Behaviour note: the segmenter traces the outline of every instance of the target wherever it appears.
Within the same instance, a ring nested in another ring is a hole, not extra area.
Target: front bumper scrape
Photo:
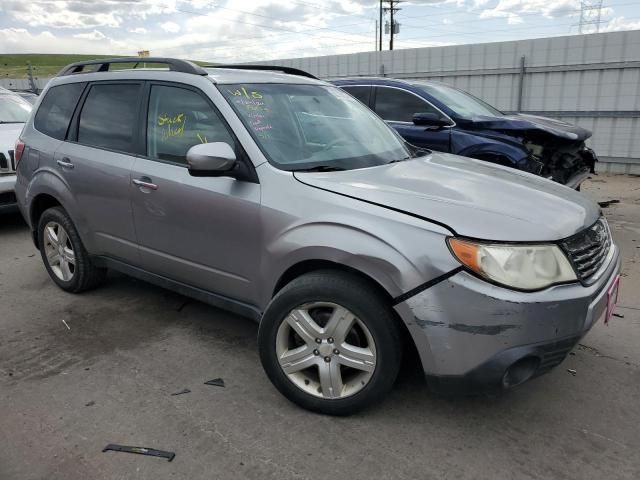
[[[464,271],[458,273],[395,306],[396,310],[407,326],[418,351],[425,374],[435,388],[461,384],[472,391],[480,387],[490,388],[503,385],[506,371],[519,360],[529,357],[536,360],[534,376],[544,373],[560,363],[575,345],[606,312],[608,290],[619,274],[620,266],[620,251],[613,245],[613,254],[604,272],[596,283],[587,287],[577,283],[554,286],[539,292],[518,292],[491,284]]]

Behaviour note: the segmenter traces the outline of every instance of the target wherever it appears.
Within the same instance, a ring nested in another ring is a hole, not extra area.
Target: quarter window
[[[34,125],[37,130],[49,136],[64,141],[68,127],[76,105],[86,83],[71,83],[52,87],[48,90],[35,116]]]
[[[375,110],[384,120],[393,121],[412,122],[413,115],[416,113],[439,113],[436,109],[420,98],[412,93],[395,88],[378,87],[376,93]]]
[[[201,95],[191,90],[177,87],[155,85],[151,87],[147,124],[147,151],[149,157],[169,161],[186,164],[186,153],[192,146],[203,143],[224,142],[234,147],[235,142],[219,115]]]
[[[82,144],[127,152],[132,151],[138,108],[138,102],[141,86],[137,84],[97,84],[92,86],[88,94],[80,115],[78,131],[78,142]]]

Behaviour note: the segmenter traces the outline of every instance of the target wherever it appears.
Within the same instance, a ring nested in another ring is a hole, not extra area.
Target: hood
[[[596,204],[578,192],[554,182],[523,172],[464,157],[435,152],[427,156],[402,162],[363,169],[323,173],[297,172],[294,177],[305,184],[409,213],[447,226],[457,235],[481,239],[501,241],[551,241],[568,237],[594,223],[600,215],[600,209]]]
[[[463,119],[459,122],[467,128],[532,133],[539,132],[544,133],[567,140],[574,141],[584,141],[591,137],[592,133],[588,130],[562,121],[550,118],[532,115],[522,114],[515,114],[494,117],[490,116],[479,116],[465,120]]]
[[[6,124],[0,124],[0,151],[5,153],[9,150],[13,150],[15,146],[15,143],[19,136],[25,123],[8,123]]]

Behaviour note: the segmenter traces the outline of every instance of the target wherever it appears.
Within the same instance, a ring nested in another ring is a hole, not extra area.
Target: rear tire
[[[94,288],[103,282],[106,276],[107,270],[93,265],[89,256],[70,217],[62,207],[55,207],[45,210],[38,221],[38,243],[44,265],[52,280],[62,289],[69,292],[77,293]]]
[[[402,349],[401,336],[394,312],[371,283],[354,274],[337,271],[317,271],[300,276],[284,287],[273,299],[267,308],[260,324],[258,337],[260,356],[263,367],[271,381],[285,397],[306,409],[330,415],[348,415],[364,409],[381,400],[393,386],[400,366]]]

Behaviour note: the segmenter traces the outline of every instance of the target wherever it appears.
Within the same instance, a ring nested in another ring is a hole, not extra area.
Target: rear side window
[[[229,144],[233,149],[235,143],[224,122],[202,95],[190,90],[173,86],[154,85],[151,89],[148,112],[147,145],[148,157],[186,164],[186,153],[194,145],[203,143],[224,142]]]
[[[344,86],[343,89],[369,107],[369,103],[371,87],[369,86]]]
[[[93,84],[88,94],[79,117],[78,134],[78,143],[120,151],[129,152],[133,150],[133,141],[138,111],[138,102],[141,88],[141,84]]]
[[[390,121],[412,122],[414,113],[439,113],[435,108],[413,93],[395,88],[382,87],[378,87],[376,92],[375,109],[376,113],[385,120]]]
[[[64,141],[70,121],[78,100],[84,88],[85,83],[72,83],[52,87],[47,92],[45,97],[42,101],[34,119],[34,125],[37,130],[49,136]]]

